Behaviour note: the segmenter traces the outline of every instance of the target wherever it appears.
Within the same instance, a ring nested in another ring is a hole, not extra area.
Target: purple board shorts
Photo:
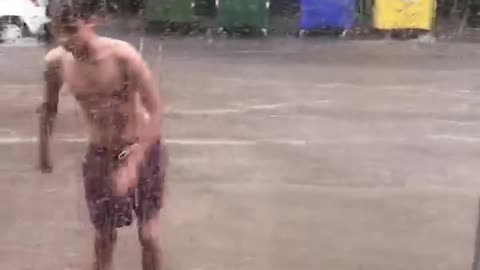
[[[130,225],[133,220],[133,211],[139,222],[147,221],[152,217],[161,209],[163,201],[165,175],[166,171],[167,156],[165,147],[159,140],[151,146],[146,152],[144,160],[138,169],[138,186],[134,189],[129,190],[128,195],[121,197],[114,196],[112,192],[113,188],[112,175],[123,161],[118,158],[119,154],[130,144],[125,144],[115,149],[108,148],[93,144],[89,145],[82,167],[82,172],[84,180],[85,195],[90,218],[93,224],[97,230],[112,229]]]

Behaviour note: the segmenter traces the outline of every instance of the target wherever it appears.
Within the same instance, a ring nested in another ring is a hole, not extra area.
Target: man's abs
[[[79,102],[83,118],[86,123],[90,142],[101,145],[108,146],[113,146],[127,142],[132,142],[137,139],[140,129],[144,127],[146,123],[145,115],[139,112],[138,104],[133,104],[134,100],[133,100],[121,105],[107,106],[113,101],[107,101],[101,106],[98,104],[94,104],[97,106],[86,105]]]

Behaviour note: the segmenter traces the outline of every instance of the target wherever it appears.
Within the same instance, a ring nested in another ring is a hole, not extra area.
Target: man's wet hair
[[[80,19],[85,20],[91,19],[90,18],[95,15],[100,16],[104,16],[104,1],[100,0],[66,0],[70,3],[63,3],[60,8],[56,15],[58,22],[62,24],[70,24]]]

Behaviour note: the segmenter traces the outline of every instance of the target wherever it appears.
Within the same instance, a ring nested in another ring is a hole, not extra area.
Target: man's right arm
[[[39,127],[39,165],[42,172],[51,172],[53,167],[52,164],[50,152],[50,139],[53,129],[58,107],[59,96],[59,92],[62,85],[62,81],[60,71],[60,63],[59,59],[52,58],[47,55],[46,60],[46,68],[44,72],[44,81],[45,85],[44,88],[43,101],[39,109],[40,120]]]

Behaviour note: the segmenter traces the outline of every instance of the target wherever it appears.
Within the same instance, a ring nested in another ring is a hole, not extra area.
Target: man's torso
[[[64,85],[76,100],[87,126],[90,139],[92,143],[108,146],[113,146],[135,140],[139,130],[147,123],[146,115],[137,92],[129,83],[129,74],[127,66],[118,56],[116,46],[120,41],[99,37],[95,60],[89,61],[78,61],[69,53],[65,51],[61,52],[61,73]],[[58,48],[54,50],[64,50]]]

